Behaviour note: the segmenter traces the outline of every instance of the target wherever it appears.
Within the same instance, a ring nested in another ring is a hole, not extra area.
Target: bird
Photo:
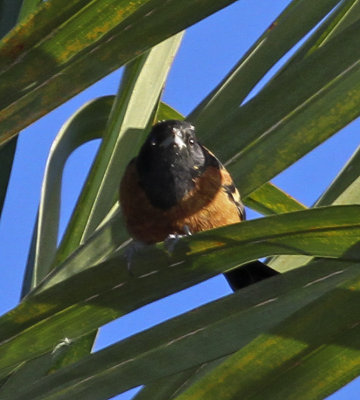
[[[154,125],[136,157],[132,159],[126,168],[120,184],[120,194],[119,199],[127,230],[134,240],[146,244],[152,244],[166,240],[171,235],[187,235],[244,221],[246,217],[245,209],[238,191],[229,172],[213,153],[200,143],[196,137],[195,128],[188,120],[164,120]],[[279,273],[260,261],[254,261],[224,274],[232,290],[235,291],[254,283],[278,274]]]

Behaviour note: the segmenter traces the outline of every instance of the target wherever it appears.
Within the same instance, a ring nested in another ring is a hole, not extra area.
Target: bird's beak
[[[171,133],[165,140],[160,143],[160,146],[165,148],[172,147],[178,147],[178,149],[186,148],[186,144],[183,139],[183,136],[182,131],[176,128],[173,128]]]

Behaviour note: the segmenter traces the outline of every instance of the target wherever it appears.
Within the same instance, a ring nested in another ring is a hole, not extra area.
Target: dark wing
[[[246,215],[245,208],[241,200],[239,191],[238,191],[233,182],[231,184],[223,185],[223,187],[229,198],[232,202],[234,202],[238,210],[241,221],[246,219]]]
[[[220,170],[223,177],[225,178],[222,187],[228,196],[228,197],[236,206],[241,220],[245,220],[246,218],[245,208],[241,200],[241,196],[234,183],[230,174],[224,166],[216,156],[209,150],[206,147],[202,146],[204,150],[207,157],[206,164],[216,167]]]

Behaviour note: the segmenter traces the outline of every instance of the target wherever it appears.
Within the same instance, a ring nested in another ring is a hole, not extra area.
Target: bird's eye
[[[188,142],[190,145],[194,145],[195,144],[195,140],[192,138],[190,138]]]
[[[153,140],[150,142],[151,146],[156,146],[156,142],[157,141]]]

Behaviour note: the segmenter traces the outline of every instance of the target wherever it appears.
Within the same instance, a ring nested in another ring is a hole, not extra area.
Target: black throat
[[[139,178],[139,184],[144,190],[151,204],[155,207],[166,210],[176,205],[194,188],[196,180],[205,170],[208,166],[218,162],[196,139],[194,128],[189,122],[173,120],[169,120],[160,122],[153,127],[147,139],[141,149],[136,161],[136,165]]]
[[[174,206],[190,192],[194,186],[194,179],[199,176],[203,171],[204,167],[194,169],[176,160],[170,162],[166,159],[162,158],[156,159],[152,159],[145,154],[141,154],[137,159],[137,168],[141,185],[150,201],[153,206],[165,210]]]

